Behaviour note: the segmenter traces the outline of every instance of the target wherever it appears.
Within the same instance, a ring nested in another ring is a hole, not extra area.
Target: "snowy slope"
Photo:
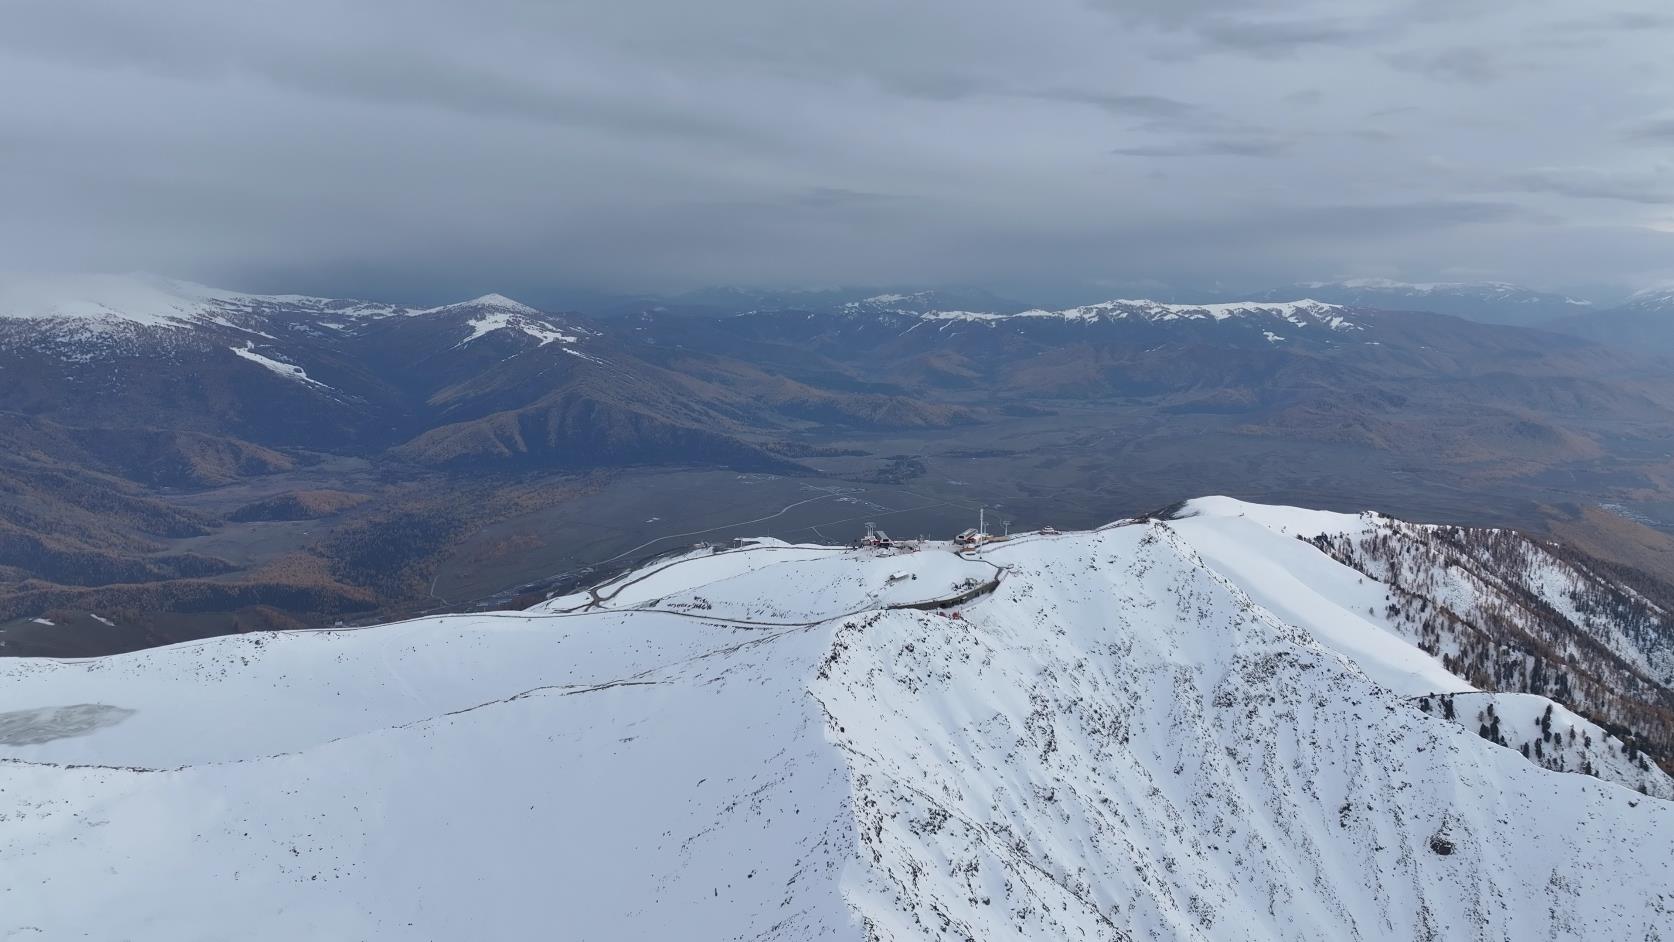
[[[1448,564],[1413,551],[1398,554],[1400,572],[1366,565],[1353,569],[1320,552],[1311,541],[1326,533],[1342,543],[1385,544],[1449,528],[1414,525],[1375,514],[1350,515],[1243,503],[1218,496],[1186,502],[1171,526],[1216,570],[1270,611],[1293,624],[1307,626],[1317,640],[1347,656],[1381,684],[1502,745],[1549,769],[1584,772],[1661,798],[1674,799],[1674,782],[1642,756],[1633,757],[1618,737],[1546,697],[1527,693],[1481,691],[1449,670],[1445,661],[1424,649],[1422,637],[1413,631],[1408,587],[1426,581],[1428,601],[1466,616],[1489,611],[1506,620],[1520,597],[1531,597],[1554,618],[1566,619],[1575,630],[1601,635],[1629,660],[1642,653],[1629,638],[1597,613],[1583,614],[1573,600],[1586,577],[1533,542],[1514,536],[1519,555],[1501,557],[1497,568]],[[1553,712],[1543,726],[1536,722],[1549,707]]]
[[[1294,539],[1272,539],[1272,535],[1363,534],[1376,525],[1375,518],[1240,503],[1224,498],[1207,498],[1187,503],[1174,527],[1214,570],[1227,578],[1259,604],[1290,623],[1309,626],[1318,640],[1348,655],[1374,679],[1397,692],[1411,695],[1472,689],[1433,658],[1392,631],[1376,613],[1390,602],[1384,586],[1324,556],[1313,546]]]
[[[412,316],[463,315],[470,333],[455,346],[460,347],[497,331],[510,330],[524,334],[537,340],[541,346],[554,342],[574,344],[580,341],[585,332],[573,328],[568,331],[558,328],[540,311],[499,294],[489,294],[469,301],[407,312]]]
[[[233,636],[91,661],[0,661],[0,781],[10,812],[0,817],[0,936],[108,938],[1277,939],[1651,939],[1674,923],[1674,805],[1592,776],[1552,771],[1447,719],[1418,693],[1428,686],[1476,697],[1375,614],[1377,586],[1298,536],[1366,532],[1381,520],[1210,500],[1190,503],[1183,518],[994,544],[977,557],[937,543],[900,555],[772,543],[668,559],[536,612],[432,618],[369,629]],[[975,583],[987,591],[947,612],[912,607]],[[1535,728],[1534,699],[1504,720]]]
[[[325,388],[325,384],[310,378],[302,367],[276,360],[255,351],[253,341],[242,347],[230,348],[233,353],[239,357],[254,363],[281,376],[309,386]]]

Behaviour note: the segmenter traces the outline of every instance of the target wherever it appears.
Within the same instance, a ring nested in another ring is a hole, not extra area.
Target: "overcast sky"
[[[1032,299],[1077,300],[1114,287],[1242,287],[1333,277],[1518,281],[1541,287],[1646,284],[1674,279],[1674,14],[1668,2],[1344,0],[1316,5],[1255,0],[587,0],[283,0],[4,0],[0,39],[0,268],[159,272],[231,287],[430,300],[497,290],[552,304],[580,291],[673,291],[701,285],[976,284]]]

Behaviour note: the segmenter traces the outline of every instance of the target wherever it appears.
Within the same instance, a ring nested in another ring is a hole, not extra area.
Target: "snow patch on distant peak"
[[[509,314],[528,316],[539,316],[542,312],[535,308],[498,293],[490,293],[479,297],[465,301],[442,305],[436,307],[412,310],[411,314],[420,315],[476,309],[488,309]]]
[[[257,364],[283,377],[308,385],[324,389],[331,389],[327,385],[309,377],[302,367],[276,360],[255,352],[253,342],[242,348],[234,347],[229,349],[239,357]]]
[[[516,330],[539,341],[540,347],[555,341],[565,344],[573,344],[582,340],[578,334],[567,334],[542,321],[535,319],[513,310],[493,310],[472,319],[467,323],[473,332],[455,346],[455,350],[493,332],[505,329]],[[534,313],[533,309],[523,308]]]
[[[1060,310],[1033,309],[1011,314],[947,311],[920,312],[917,316],[926,320],[999,322],[1026,319],[1051,319],[1089,323],[1130,319],[1157,322],[1245,319],[1259,317],[1277,318],[1298,327],[1322,326],[1335,331],[1358,330],[1362,328],[1342,314],[1346,309],[1339,305],[1308,299],[1278,302],[1236,302],[1193,304],[1159,302],[1146,299],[1118,299]]]

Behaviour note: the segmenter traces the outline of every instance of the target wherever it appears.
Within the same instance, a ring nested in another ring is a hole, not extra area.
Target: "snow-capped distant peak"
[[[471,300],[411,312],[415,317],[442,313],[471,315],[466,324],[471,332],[455,345],[456,349],[501,330],[512,330],[533,338],[542,346],[555,342],[568,345],[579,343],[590,332],[557,323],[549,316],[539,310],[498,293],[490,293]]]
[[[501,312],[526,316],[538,316],[542,313],[535,308],[498,293],[489,293],[473,299],[429,308],[415,310],[410,313],[421,315],[471,309],[489,309]]]
[[[233,353],[241,358],[256,364],[282,377],[310,386],[326,389],[330,387],[310,377],[302,367],[271,358],[255,351],[253,343],[247,343],[243,348],[237,347],[230,348]]]
[[[518,331],[537,340],[541,346],[554,342],[573,345],[582,339],[581,332],[567,333],[546,322],[524,314],[514,309],[491,309],[468,321],[472,333],[454,346],[461,347],[496,331],[508,329]],[[538,315],[532,309],[522,308]]]
[[[1143,299],[1118,299],[1060,310],[1033,309],[1013,314],[1001,314],[955,311],[920,312],[918,316],[927,320],[999,322],[1026,319],[1050,319],[1088,323],[1133,320],[1152,322],[1199,321],[1219,322],[1237,319],[1277,319],[1298,327],[1321,326],[1331,330],[1360,330],[1360,326],[1348,319],[1342,306],[1308,299],[1278,302],[1240,302],[1197,304],[1166,303]]]
[[[149,326],[174,328],[224,303],[244,301],[257,297],[213,288],[199,284],[149,275],[64,274],[0,276],[0,318],[114,320]]]
[[[93,339],[132,328],[169,329],[216,324],[259,334],[248,327],[250,317],[276,312],[323,314],[352,319],[386,316],[401,309],[386,304],[295,295],[263,295],[215,288],[193,282],[146,274],[58,274],[0,274],[0,320],[19,319],[56,322],[68,333]]]

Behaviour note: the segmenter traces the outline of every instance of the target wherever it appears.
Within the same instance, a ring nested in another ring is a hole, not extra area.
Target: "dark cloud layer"
[[[431,300],[496,289],[555,304],[589,291],[665,291],[710,284],[979,283],[1011,294],[1079,298],[1113,284],[1205,286],[1356,275],[1637,284],[1674,277],[1673,17],[1656,2],[1465,4],[1425,0],[1092,0],[787,3],[782,0],[537,0],[218,3],[211,0],[10,0],[1,30],[0,191],[0,268],[153,270],[237,286]]]

